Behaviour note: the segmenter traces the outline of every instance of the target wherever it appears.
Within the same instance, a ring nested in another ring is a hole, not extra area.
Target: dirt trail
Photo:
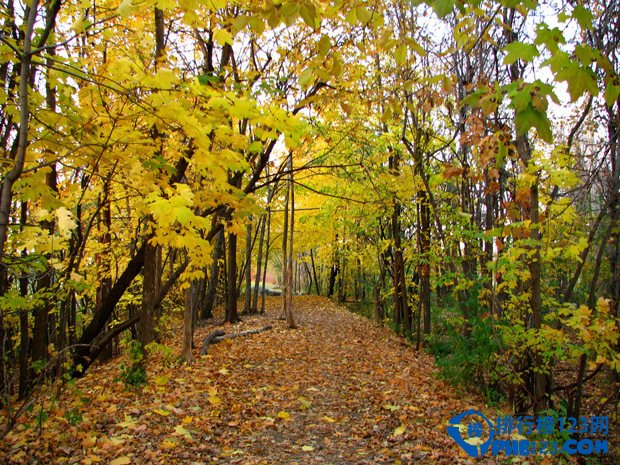
[[[286,329],[284,322],[276,319],[279,299],[272,299],[267,316],[245,318],[243,324],[222,328],[229,333],[273,324],[273,330],[226,341],[210,347],[207,355],[199,358],[193,366],[167,366],[162,354],[151,357],[149,368],[150,383],[139,392],[126,392],[118,381],[119,361],[94,368],[77,386],[84,402],[76,402],[76,392],[71,394],[52,410],[40,437],[33,429],[17,428],[0,448],[9,458],[8,463],[196,464],[292,465],[331,464],[440,464],[473,463],[446,434],[445,427],[450,417],[467,409],[481,407],[460,398],[452,389],[434,377],[432,359],[424,354],[418,354],[393,333],[322,298],[295,297],[297,330]],[[196,333],[198,344],[213,329],[213,325],[200,328]],[[66,412],[79,412],[78,422],[70,422]],[[495,463],[491,457],[474,463]]]
[[[432,358],[416,352],[391,332],[324,299],[313,297],[297,297],[295,302],[298,330],[285,329],[283,322],[275,322],[274,330],[210,349],[209,360],[201,360],[196,367],[203,365],[215,374],[224,364],[228,374],[216,378],[226,406],[220,417],[220,429],[216,429],[210,439],[214,456],[229,455],[226,463],[255,464],[335,464],[452,463],[469,462],[445,432],[445,425],[452,416],[474,406],[458,398],[454,391],[434,377]],[[278,312],[271,310],[271,318]],[[243,408],[241,416],[235,412]]]

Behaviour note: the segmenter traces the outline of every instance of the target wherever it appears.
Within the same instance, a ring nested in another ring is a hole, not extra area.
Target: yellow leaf
[[[102,462],[102,458],[98,456],[93,454],[89,454],[80,462],[84,465],[91,465],[94,463],[98,463]],[[12,458],[17,459],[15,456]]]
[[[212,405],[220,405],[222,401],[221,400],[219,397],[215,396],[211,396],[209,397],[208,398],[208,402]]]
[[[335,423],[337,420],[331,417],[327,416],[323,416],[322,419],[323,420],[329,423]]]
[[[608,362],[606,358],[599,354],[598,353],[595,363],[598,364],[604,364]]]
[[[328,54],[331,49],[332,45],[330,39],[327,35],[322,35],[321,39],[319,41],[318,45],[319,55],[320,57],[324,57]]]
[[[164,386],[168,384],[170,380],[170,377],[166,375],[164,375],[156,377],[154,381],[156,385],[161,387]]]
[[[309,445],[304,445],[303,447],[302,445],[302,450],[307,452],[309,451],[313,451],[314,449],[314,447]]]
[[[123,17],[127,17],[131,15],[136,9],[136,5],[134,5],[132,0],[123,0],[120,4],[117,9],[117,13],[121,16]]]
[[[164,439],[160,445],[162,449],[166,449],[169,450],[169,449],[173,449],[179,446],[179,443],[171,439]]]
[[[56,212],[56,218],[57,216],[59,234],[63,237],[69,237],[71,230],[75,229],[77,225],[73,219],[71,212],[64,207],[60,207]]]
[[[290,419],[290,415],[289,413],[284,411],[279,411],[277,415],[278,418],[286,420]]]
[[[242,30],[246,27],[249,21],[249,17],[246,15],[240,15],[233,20],[232,26],[232,30],[233,34],[236,34]]]
[[[182,426],[181,425],[177,425],[174,429],[176,435],[184,436],[190,439],[192,439],[192,437],[191,433]]]
[[[214,31],[213,36],[214,40],[220,45],[224,46],[226,44],[232,45],[233,43],[233,39],[232,35],[227,31],[222,29],[218,29]]]
[[[123,428],[133,428],[137,425],[137,420],[129,415],[125,415],[125,417],[124,421],[118,423],[117,425]]]
[[[258,35],[262,34],[265,29],[265,24],[263,19],[257,16],[251,16],[248,21],[250,26],[251,30]]]
[[[118,436],[114,436],[110,438],[110,443],[114,446],[119,446],[123,444],[130,436],[126,434],[122,434]]]
[[[224,375],[228,374],[230,372],[225,368],[223,368],[219,370],[218,373]]]
[[[399,436],[403,434],[405,432],[406,428],[404,425],[401,425],[395,429],[393,434],[395,435],[393,436]]]
[[[386,404],[382,406],[384,407],[383,408],[390,411],[395,411],[400,409],[400,406],[398,406],[390,404]]]
[[[167,416],[171,414],[171,412],[167,410],[159,409],[154,409],[153,412],[158,414],[162,416]]]
[[[131,463],[131,458],[127,456],[123,456],[115,459],[110,462],[109,461],[109,465],[127,465]]]
[[[407,59],[407,50],[408,52],[407,45],[403,44],[398,47],[397,48],[394,54],[395,59],[396,63],[400,66],[404,65]]]
[[[302,90],[305,90],[309,88],[312,83],[314,79],[313,72],[312,68],[308,67],[299,75],[298,80]]]
[[[356,15],[359,20],[362,24],[363,25],[367,24],[371,19],[372,17],[372,13],[366,7],[362,6],[356,8]]]

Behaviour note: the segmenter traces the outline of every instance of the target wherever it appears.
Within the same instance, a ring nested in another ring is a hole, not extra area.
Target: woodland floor
[[[394,333],[320,297],[295,297],[295,307],[298,330],[289,330],[277,316],[280,298],[269,299],[267,316],[247,316],[241,324],[222,328],[229,333],[271,324],[273,330],[229,340],[213,346],[190,367],[172,362],[160,353],[150,357],[148,385],[138,391],[128,391],[118,378],[123,358],[96,366],[72,388],[68,388],[55,405],[45,404],[50,413],[40,430],[33,416],[27,417],[0,443],[0,463],[30,464],[234,464],[339,465],[497,463],[490,455],[481,460],[470,459],[447,435],[445,427],[451,417],[472,407],[490,413],[480,401],[458,395],[453,389],[437,379],[432,357],[416,352]],[[215,323],[199,327],[196,334],[197,347],[214,327]],[[181,336],[170,342],[178,355]]]

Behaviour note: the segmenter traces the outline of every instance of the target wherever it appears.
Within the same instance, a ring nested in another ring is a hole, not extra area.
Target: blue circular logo
[[[469,455],[474,458],[482,457],[487,452],[491,445],[494,437],[494,429],[492,424],[484,414],[474,409],[471,409],[455,416],[449,420],[449,425],[446,429],[449,436]],[[489,432],[489,436],[487,440],[479,444],[469,444],[468,440],[482,437],[485,430]],[[465,438],[461,433],[464,428],[463,419],[470,416],[478,417],[477,421],[468,422],[467,427],[467,434]]]

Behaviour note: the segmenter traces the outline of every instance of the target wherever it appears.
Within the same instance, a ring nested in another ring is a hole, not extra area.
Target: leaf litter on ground
[[[243,323],[223,327],[227,333],[260,327],[268,320],[274,329],[246,337],[224,340],[190,366],[172,364],[156,353],[148,358],[149,381],[141,390],[127,391],[118,378],[120,359],[98,365],[68,389],[48,414],[40,428],[36,428],[36,411],[25,417],[0,445],[0,463],[17,464],[211,464],[277,465],[282,464],[327,464],[340,465],[496,463],[493,457],[475,460],[464,454],[445,432],[449,418],[468,409],[486,410],[481,400],[457,394],[455,390],[436,378],[432,357],[413,348],[390,330],[354,314],[324,298],[303,295],[294,301],[298,330],[287,329],[285,322],[278,319],[280,299],[270,299],[266,316],[245,316]],[[204,324],[196,330],[196,347],[214,326]],[[178,337],[167,343],[180,353]],[[67,412],[78,411],[72,421]]]

